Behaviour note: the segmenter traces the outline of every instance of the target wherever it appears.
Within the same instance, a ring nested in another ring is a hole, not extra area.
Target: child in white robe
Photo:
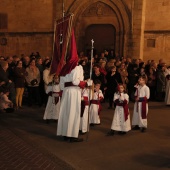
[[[51,83],[49,83],[48,87],[47,85],[46,93],[47,93],[49,97],[48,96],[48,101],[46,107],[43,119],[46,120],[46,124],[47,122],[48,124],[50,119],[57,120],[58,120],[60,108],[60,99],[61,93],[59,85],[59,77],[55,75],[53,79],[53,82]]]
[[[92,97],[90,108],[89,113],[89,122],[91,126],[95,125],[99,125],[101,123],[100,120],[101,103],[101,102],[104,98],[102,91],[100,90],[101,84],[102,83],[98,80],[97,79],[94,83],[94,93]]]
[[[89,88],[85,88],[81,90],[81,111],[80,126],[80,134],[85,134],[87,132],[88,128],[88,122],[89,106]]]
[[[150,95],[150,90],[148,86],[146,84],[146,77],[144,76],[140,76],[138,80],[138,85],[136,85],[135,100],[133,115],[132,120],[132,126],[135,126],[131,129],[134,130],[141,130],[141,132],[144,132],[146,130],[147,126],[147,122],[148,106],[148,102]]]
[[[125,93],[125,89],[123,85],[124,84],[119,84],[118,87],[117,92],[114,93],[114,98],[113,100],[116,105],[116,106],[115,110],[111,127],[111,130],[106,134],[110,136],[114,135],[114,132],[117,131],[120,133],[118,134],[126,134],[130,129],[131,131],[130,118],[129,109],[128,107],[129,97],[127,93]]]

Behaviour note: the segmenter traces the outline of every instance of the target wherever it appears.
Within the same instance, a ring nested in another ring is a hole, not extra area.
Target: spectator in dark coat
[[[23,92],[24,94],[25,83],[26,71],[24,67],[22,67],[22,62],[21,60],[16,63],[16,67],[14,69],[14,82],[16,90],[16,109],[21,108],[22,106]]]
[[[134,95],[136,88],[134,87],[138,81],[139,73],[138,66],[139,65],[135,64],[131,67],[133,68],[129,70],[128,77],[129,81],[128,86],[128,91],[129,97],[131,101],[134,101]]]
[[[165,95],[165,90],[166,78],[164,73],[165,69],[165,66],[160,66],[157,72],[157,77],[156,81],[157,79],[156,90],[156,100],[159,101],[164,101]]]
[[[93,82],[96,80],[100,80],[101,84],[101,89],[104,95],[105,81],[105,79],[104,74],[100,72],[100,68],[99,64],[95,64],[93,67],[93,71],[94,70],[92,74],[92,78]]]
[[[107,90],[106,91],[109,101],[109,105],[108,109],[111,109],[113,104],[113,99],[114,93],[118,90],[116,89],[118,85],[118,84],[122,84],[122,81],[120,73],[116,71],[116,66],[112,66],[111,69],[111,71],[106,75],[106,79],[107,81],[106,86]]]

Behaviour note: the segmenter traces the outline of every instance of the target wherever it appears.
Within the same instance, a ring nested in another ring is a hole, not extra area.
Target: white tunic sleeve
[[[146,92],[145,91],[146,95],[146,98],[149,99],[150,97],[150,92],[149,87],[146,86],[145,90]]]
[[[129,98],[128,93],[127,95],[125,92],[124,97],[127,101],[128,102],[129,102]]]
[[[58,84],[52,86],[52,91],[55,92],[60,92],[60,88]]]
[[[114,93],[113,101],[117,100],[118,98],[119,100],[119,95],[116,93]]]
[[[80,81],[83,81],[84,77],[83,74],[83,70],[82,66],[75,66],[77,67],[73,70],[73,74],[72,83],[75,85],[79,85]]]
[[[48,85],[51,81],[52,83],[53,77],[51,74],[50,76],[50,70],[49,69],[45,69],[43,72],[43,79],[45,84]]]
[[[99,90],[99,97],[104,98],[104,96],[101,90]]]
[[[64,87],[65,81],[63,76],[61,76],[60,79],[60,84],[59,85],[61,90],[64,90]]]
[[[47,86],[46,93],[47,95],[51,90],[52,92],[52,86],[50,85],[51,86]]]

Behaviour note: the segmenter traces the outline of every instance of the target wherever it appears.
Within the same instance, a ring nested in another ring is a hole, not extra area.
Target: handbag
[[[125,83],[128,84],[129,82],[129,80],[126,76],[125,81]]]
[[[30,82],[32,86],[35,86],[38,82],[38,80],[36,79],[34,79]]]

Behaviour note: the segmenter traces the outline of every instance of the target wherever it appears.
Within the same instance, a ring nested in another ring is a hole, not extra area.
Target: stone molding
[[[116,34],[117,36],[116,41],[117,45],[116,46],[117,53],[121,55],[126,55],[130,51],[128,43],[129,44],[131,40],[131,31],[132,33],[131,26],[131,13],[127,6],[126,5],[123,0],[112,0],[108,1],[102,0],[92,0],[82,1],[76,0],[72,2],[67,11],[67,14],[72,13],[76,14],[75,15],[73,24],[75,28],[75,32],[77,39],[78,37],[78,42],[81,42],[80,38],[84,39],[83,38],[85,32],[85,28],[86,28],[91,24],[112,24],[115,28],[115,20],[117,25]],[[113,11],[111,12],[105,12],[106,8],[107,10],[109,7],[109,11]],[[95,20],[94,20],[96,16],[96,22],[94,22]],[[106,16],[108,17],[106,22]],[[90,17],[89,19],[88,21],[88,17]]]
[[[144,33],[155,34],[170,34],[170,30],[145,30]]]
[[[50,31],[52,32],[5,32],[1,33],[0,31],[0,36],[29,36],[41,34],[54,34],[54,32]]]
[[[82,15],[84,17],[97,16],[101,17],[99,16],[105,17],[115,15],[114,11],[107,5],[103,3],[99,2],[97,2],[93,4],[84,11]]]

